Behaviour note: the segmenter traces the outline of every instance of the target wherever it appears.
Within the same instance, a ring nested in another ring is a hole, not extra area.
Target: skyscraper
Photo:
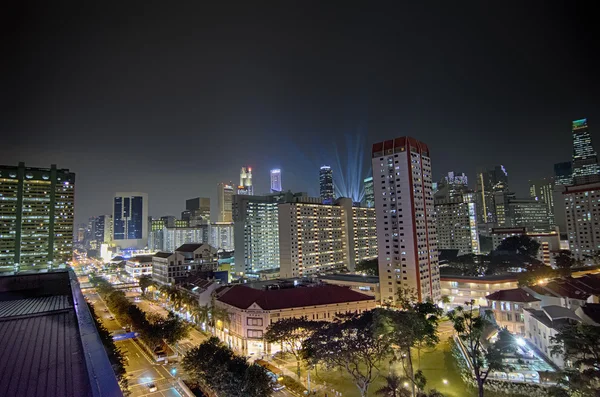
[[[446,184],[434,194],[434,202],[436,218],[436,229],[439,249],[459,249],[459,255],[474,254],[479,254],[480,250],[479,237],[477,229],[476,208],[474,194],[466,189],[466,185],[461,189],[454,189],[454,185]]]
[[[334,198],[333,175],[332,170],[330,166],[325,165],[320,168],[320,196],[323,202],[332,203]]]
[[[573,255],[576,259],[590,261],[589,257],[600,250],[600,213],[597,209],[597,204],[600,200],[600,183],[596,182],[588,184],[575,186],[568,186],[564,188],[563,193],[566,211],[566,227],[569,243],[569,248]]]
[[[382,301],[395,301],[399,289],[413,289],[421,302],[430,297],[433,301],[440,301],[441,295],[434,207],[432,189],[432,176],[430,155],[427,145],[411,137],[403,137],[376,143],[372,146],[372,166],[374,183],[380,283]]]
[[[554,193],[555,185],[554,178],[542,178],[544,179],[532,180],[529,181],[530,189],[530,197],[541,202],[545,203],[548,215],[548,220],[550,225],[554,225],[555,223],[554,215],[555,211],[554,206]]]
[[[189,226],[195,226],[210,223],[210,198],[200,197],[190,199],[186,200],[186,210],[182,214],[182,219],[188,221]]]
[[[597,154],[593,147],[590,134],[588,128],[587,119],[583,119],[572,121],[573,149],[573,182],[576,184],[583,184],[596,182],[600,181],[600,167]]]
[[[242,167],[240,174],[240,182],[238,190],[238,194],[242,194],[253,195],[252,174],[252,169],[249,167]]]
[[[223,222],[232,223],[232,197],[234,194],[234,188],[232,182],[228,184],[224,183],[218,183],[218,222]]]
[[[119,192],[115,194],[113,201],[113,240],[120,248],[143,248],[147,245],[148,235],[148,196],[146,193],[134,192]]]
[[[57,169],[56,164],[48,168],[37,168],[27,167],[22,162],[17,166],[0,166],[0,198],[2,199],[0,207],[0,271],[19,271],[41,269],[62,266],[72,259],[73,248],[74,196],[75,174],[66,169]]]
[[[109,243],[112,237],[112,215],[101,215],[96,217],[94,221],[94,235],[93,237],[96,241],[98,245],[104,243]]]
[[[573,181],[573,176],[572,161],[557,163],[554,166],[554,176],[556,186],[565,186],[572,185]]]
[[[479,223],[497,223],[497,216],[495,213],[494,194],[498,192],[508,192],[508,175],[504,166],[500,165],[501,166],[496,166],[492,169],[485,169],[477,171],[476,185],[477,183],[477,192],[476,201],[478,213],[477,216]]]
[[[282,191],[281,170],[279,169],[273,169],[270,171],[271,191],[272,193],[280,192]]]
[[[369,177],[364,179],[363,184],[364,182],[364,193],[365,191],[364,200],[364,206],[369,208],[373,208],[375,206],[374,197],[374,190],[373,177]]]

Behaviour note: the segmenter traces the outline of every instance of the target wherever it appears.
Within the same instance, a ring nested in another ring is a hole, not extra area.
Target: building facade
[[[186,200],[186,210],[182,214],[182,220],[186,220],[190,227],[196,226],[204,224],[209,224],[211,217],[211,207],[210,198],[200,197],[190,199]]]
[[[151,276],[152,274],[153,263],[152,261],[153,257],[150,255],[141,255],[130,258],[126,261],[125,266],[125,270],[131,277],[138,278],[142,276]]]
[[[572,124],[573,148],[573,158],[572,162],[573,170],[573,184],[584,184],[596,182],[600,182],[600,167],[597,154],[593,147],[590,133],[588,127],[587,119],[574,120]]]
[[[274,354],[280,350],[280,344],[269,344],[264,341],[264,335],[269,325],[282,319],[305,317],[309,320],[322,321],[332,321],[338,314],[359,313],[373,309],[376,305],[374,297],[357,292],[345,287],[333,285],[322,285],[318,286],[268,290],[260,290],[241,285],[236,285],[221,288],[217,290],[216,306],[227,311],[230,319],[227,323],[217,322],[216,329],[216,335],[231,348],[250,356],[260,356],[266,354]]]
[[[210,225],[210,245],[218,249],[218,250],[233,251],[234,249],[234,223],[217,222]]]
[[[213,271],[217,270],[218,266],[217,250],[208,244],[184,244],[176,249],[174,252],[159,252],[153,255],[152,260],[152,276],[155,281],[162,285],[174,285],[177,280],[184,278],[199,271]]]
[[[330,166],[325,165],[320,168],[319,180],[320,190],[320,196],[323,202],[331,203],[333,201],[334,197],[333,172]]]
[[[554,227],[555,223],[554,215],[555,211],[554,206],[554,199],[555,183],[554,178],[542,178],[544,179],[532,180],[529,181],[530,191],[530,197],[545,204],[548,216],[549,224]]]
[[[299,277],[336,270],[347,269],[353,271],[356,264],[362,260],[375,258],[377,254],[377,242],[375,210],[371,208],[353,207],[351,198],[339,198],[333,205],[301,202],[283,203],[278,205],[279,217],[279,231],[280,273],[282,277]]]
[[[528,231],[526,227],[520,227],[512,228],[493,228],[491,232],[493,249],[496,250],[503,240],[510,237],[524,235],[539,242],[540,246],[538,252],[537,259],[551,267],[554,263],[554,254],[561,250],[560,243],[560,235],[557,230],[541,233]]]
[[[72,260],[74,228],[74,198],[75,174],[66,169],[58,169],[55,164],[48,168],[40,168],[26,167],[24,163],[19,163],[18,166],[0,166],[0,239],[0,271],[16,272],[30,270],[61,267]]]
[[[585,260],[589,260],[587,257],[600,250],[600,183],[591,183],[582,185],[566,186],[563,191],[569,248],[576,259]]]
[[[469,192],[455,191],[451,185],[447,185],[434,194],[434,204],[436,220],[436,229],[438,241],[438,249],[459,249],[458,255],[475,254],[480,254],[479,235],[477,229],[476,207],[474,194]]]
[[[502,328],[506,328],[511,333],[525,336],[525,327],[524,308],[539,309],[541,301],[523,289],[519,288],[496,291],[487,296],[488,306],[492,311],[497,325]]]
[[[115,194],[113,201],[113,240],[116,245],[122,248],[142,248],[146,246],[148,238],[148,197],[146,193],[134,192],[119,192]]]
[[[441,275],[441,285],[442,295],[448,298],[448,303],[444,304],[444,310],[450,310],[454,309],[458,306],[464,306],[467,301],[475,300],[475,306],[486,307],[487,303],[486,296],[495,292],[508,289],[513,289],[518,287],[518,281],[516,275],[512,274],[506,275],[498,275],[477,277],[446,275]]]
[[[374,192],[373,177],[369,177],[364,179],[363,183],[364,187],[364,207],[370,208],[374,208],[375,205],[374,200]]]
[[[231,182],[229,184],[225,183],[219,183],[218,186],[218,222],[223,222],[230,223],[233,221],[232,214],[232,203],[234,192],[234,188]]]
[[[380,281],[382,300],[395,302],[399,289],[413,289],[421,301],[429,298],[436,302],[441,299],[438,259],[437,239],[432,188],[431,159],[427,145],[411,137],[403,137],[391,140],[374,144],[372,150],[372,162],[375,196]]]
[[[272,169],[270,172],[270,181],[271,191],[272,193],[281,192],[282,190],[281,170],[279,169]]]

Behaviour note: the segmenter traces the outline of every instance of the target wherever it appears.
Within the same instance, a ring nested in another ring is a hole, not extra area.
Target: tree
[[[579,393],[578,395],[584,397],[596,397],[600,387],[600,327],[582,323],[565,325],[559,331],[551,340],[554,345],[552,347],[552,354],[562,354],[565,360],[571,362],[571,368],[563,371],[568,378],[568,386],[570,391]]]
[[[154,285],[154,282],[151,277],[147,275],[144,275],[140,277],[139,282],[139,286],[142,292],[142,295],[145,295],[145,293],[148,287]]]
[[[329,368],[337,368],[344,369],[352,378],[362,397],[367,396],[369,387],[373,381],[379,374],[378,365],[385,356],[390,346],[389,340],[379,335],[375,332],[379,320],[377,311],[368,311],[363,313],[350,315],[338,318],[319,329],[311,336],[303,342],[302,348],[304,357],[313,365],[320,363]]]
[[[557,271],[548,266],[544,264],[538,264],[534,265],[527,266],[525,271],[518,274],[518,282],[519,286],[527,286],[537,284],[541,280],[551,279],[557,277]]]
[[[508,253],[529,256],[527,257],[533,258],[537,257],[540,246],[539,242],[525,235],[515,235],[507,238],[503,240],[495,251],[507,252]]]
[[[264,336],[265,341],[269,343],[280,343],[282,352],[291,354],[295,357],[297,365],[297,373],[300,377],[300,366],[302,347],[302,342],[312,335],[317,329],[324,325],[322,322],[316,322],[310,321],[305,317],[300,318],[287,318],[281,319],[269,325]]]
[[[377,390],[375,393],[384,397],[411,397],[412,393],[407,389],[402,386],[405,382],[402,378],[395,373],[390,373],[389,375],[384,377],[386,382],[384,386]]]
[[[379,274],[378,263],[378,258],[374,258],[372,259],[368,259],[360,261],[356,266],[355,271],[360,273],[364,273],[365,275],[374,276],[378,276]]]
[[[412,357],[412,348],[417,349],[419,366],[420,366],[420,352],[423,347],[434,347],[438,342],[437,329],[442,310],[431,302],[417,302],[414,290],[400,289],[397,302],[402,311],[394,310],[379,310],[382,320],[377,331],[381,335],[389,339],[395,349],[395,360],[402,362],[406,377],[410,380],[414,395],[417,391],[423,391],[425,384],[425,379],[420,371],[415,372]]]
[[[125,366],[125,360],[122,352],[115,344],[111,334],[98,319],[92,304],[88,302],[88,307],[92,315],[93,320],[110,362],[114,372],[119,382],[120,387],[124,395],[129,395],[128,386],[128,381]]]
[[[511,345],[508,341],[507,331],[500,332],[498,342],[492,345],[486,350],[482,344],[485,330],[493,326],[490,318],[492,314],[488,310],[484,313],[480,314],[474,311],[475,300],[471,300],[470,302],[466,302],[466,310],[461,305],[447,314],[452,322],[455,330],[460,339],[466,346],[466,352],[476,379],[479,395],[479,397],[483,397],[484,393],[484,385],[490,373],[502,369],[502,353],[509,349]]]
[[[570,276],[572,272],[572,268],[577,266],[578,262],[572,255],[571,251],[567,250],[561,250],[556,257],[555,260],[557,272],[560,276],[566,277]]]
[[[214,336],[200,345],[190,350],[183,359],[183,368],[193,379],[210,388],[220,395],[235,397],[255,397],[270,396],[272,392],[272,382],[265,369],[255,364],[249,364],[245,358],[234,355],[233,351],[223,344]]]

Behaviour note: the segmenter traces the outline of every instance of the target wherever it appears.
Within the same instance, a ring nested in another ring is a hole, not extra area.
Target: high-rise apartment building
[[[230,223],[233,221],[232,214],[232,200],[234,193],[234,188],[231,182],[229,184],[225,183],[218,183],[218,209],[219,213],[217,218],[218,222],[223,222]]]
[[[598,163],[598,157],[597,153],[594,149],[592,143],[591,136],[588,129],[587,119],[574,120],[572,124],[573,146],[573,180],[574,184],[586,184],[600,181],[600,166]]]
[[[411,137],[403,137],[374,144],[372,150],[372,164],[375,194],[380,284],[382,300],[394,302],[400,289],[413,289],[421,302],[428,299],[439,301],[441,297],[437,242],[432,185],[432,177],[430,153],[426,144]]]
[[[374,188],[373,177],[367,177],[369,178],[365,178],[363,182],[364,186],[364,191],[365,193],[363,201],[364,201],[364,206],[368,208],[372,208],[375,206],[374,199]]]
[[[497,219],[498,217],[495,211],[495,207],[494,194],[500,192],[508,192],[508,175],[504,166],[500,165],[490,169],[478,170],[476,179],[477,191],[476,201],[478,212],[477,217],[479,223],[498,223]]]
[[[243,273],[252,273],[279,268],[279,239],[278,216],[278,203],[281,198],[280,193],[263,196],[233,195],[233,209],[235,256],[235,262],[236,272]]]
[[[113,201],[113,240],[115,244],[122,248],[144,248],[148,240],[148,197],[146,193],[134,192],[119,192],[115,194]]]
[[[209,225],[205,224],[194,226],[190,226],[186,223],[177,223],[173,226],[166,226],[165,220],[153,220],[151,224],[151,229],[148,240],[148,249],[154,251],[162,251],[171,252],[181,245],[191,243],[208,243],[209,239]]]
[[[274,193],[281,192],[282,190],[281,170],[279,169],[272,169],[270,172],[271,192]]]
[[[219,250],[223,250],[230,251],[234,250],[234,223],[229,223],[217,222],[210,225],[210,240],[209,244]]]
[[[17,166],[0,166],[0,271],[16,272],[36,269],[57,268],[72,260],[74,226],[74,196],[75,174],[66,169],[58,169],[55,164],[48,168],[39,168],[27,167],[22,162]]]
[[[565,186],[563,193],[565,202],[567,231],[570,251],[572,252],[576,259],[585,260],[592,254],[600,250],[600,208],[600,183],[594,183],[571,186]]]
[[[280,271],[281,277],[300,277],[312,275],[323,272],[346,269],[353,271],[357,263],[363,260],[375,258],[377,254],[377,237],[375,209],[371,208],[354,207],[351,198],[338,198],[333,205],[299,201],[279,204],[279,233]]]
[[[320,196],[323,201],[327,203],[332,203],[334,198],[333,172],[330,166],[325,165],[320,168]]]
[[[186,200],[186,210],[182,212],[182,220],[186,220],[191,227],[192,227],[204,224],[209,224],[211,211],[210,206],[210,198],[200,197],[190,199]]]
[[[438,249],[455,249],[459,250],[458,255],[475,254],[480,254],[480,250],[479,237],[477,229],[476,207],[474,194],[466,189],[453,189],[453,185],[445,184],[434,196],[434,203],[436,218],[436,230],[438,241]]]
[[[529,181],[530,191],[530,197],[545,204],[547,209],[548,219],[550,225],[555,225],[554,212],[555,214],[554,203],[554,195],[555,185],[554,178],[542,178],[544,179],[532,180]]]
[[[252,169],[249,167],[242,167],[240,174],[240,183],[238,189],[238,194],[243,194],[252,195],[254,194],[253,190],[252,177]]]
[[[554,180],[556,186],[567,186],[573,184],[573,172],[572,161],[564,162],[554,164]]]

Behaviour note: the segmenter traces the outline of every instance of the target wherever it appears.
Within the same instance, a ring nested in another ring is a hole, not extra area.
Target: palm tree
[[[199,324],[208,323],[210,310],[209,306],[201,306],[197,304],[193,306],[192,307],[191,313],[193,321],[197,324]]]
[[[384,377],[386,384],[375,392],[378,396],[379,395],[386,397],[411,397],[412,394],[410,390],[402,386],[406,383],[408,383],[407,380],[402,378],[395,373],[392,372],[387,376]]]

